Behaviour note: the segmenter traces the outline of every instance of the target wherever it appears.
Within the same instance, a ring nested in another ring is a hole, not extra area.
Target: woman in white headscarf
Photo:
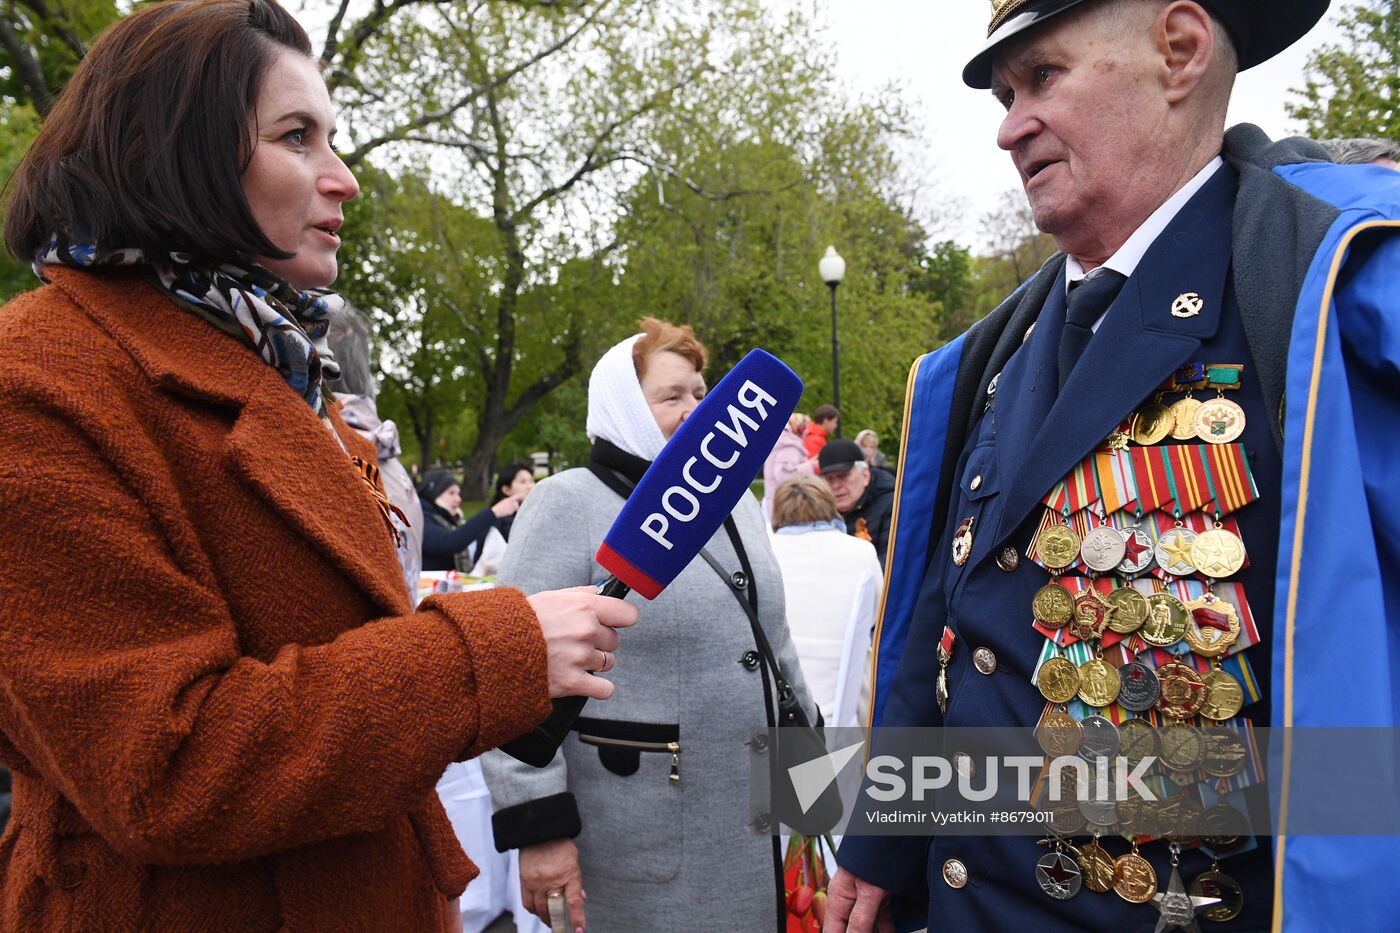
[[[812,722],[817,721],[785,621],[783,586],[757,499],[746,495],[722,530],[705,546],[727,572],[723,578],[704,560],[695,560],[654,602],[628,597],[642,609],[639,624],[631,631],[608,708],[588,706],[552,765],[538,771],[496,753],[482,759],[493,797],[496,846],[519,849],[523,902],[546,918],[553,893],[557,911],[566,902],[574,930],[586,922],[582,890],[587,889],[586,921],[599,931],[682,930],[782,930],[784,909],[776,839],[753,832],[745,775],[749,774],[752,736],[769,725],[756,639],[747,614],[727,580],[742,572],[746,594],[757,593],[757,616],[782,670],[795,686]],[[689,328],[646,319],[641,333],[609,349],[594,369],[589,384],[588,434],[593,441],[590,465],[542,480],[519,511],[497,580],[526,592],[599,582],[608,575],[592,558],[632,487],[704,396],[706,352]]]

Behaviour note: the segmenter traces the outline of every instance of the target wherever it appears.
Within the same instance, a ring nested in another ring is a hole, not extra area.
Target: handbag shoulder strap
[[[594,462],[590,462],[586,468],[605,485],[622,499],[627,500],[635,487],[635,483],[617,471]]]
[[[756,646],[763,661],[774,677],[778,690],[780,710],[787,719],[795,724],[805,726],[809,725],[805,713],[798,702],[790,682],[781,669],[760,622],[757,612],[757,595],[751,567],[733,518],[725,519],[725,528],[738,555],[746,577],[746,586],[741,587],[735,582],[734,578],[707,549],[702,548],[699,553],[721,579],[739,603],[751,625]]]

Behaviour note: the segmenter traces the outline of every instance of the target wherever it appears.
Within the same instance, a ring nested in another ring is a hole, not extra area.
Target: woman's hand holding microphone
[[[638,617],[638,609],[622,600],[598,595],[593,587],[583,586],[563,590],[547,591],[528,597],[539,621],[547,646],[548,679],[551,698],[582,696],[592,699],[608,699],[615,688],[608,680],[592,675],[612,670],[620,639],[617,630],[634,624]]]

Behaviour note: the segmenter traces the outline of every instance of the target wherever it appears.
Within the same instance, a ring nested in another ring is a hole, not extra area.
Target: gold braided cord
[[[988,29],[988,36],[992,35],[1007,19],[1025,5],[1030,0],[992,0],[993,16]]]

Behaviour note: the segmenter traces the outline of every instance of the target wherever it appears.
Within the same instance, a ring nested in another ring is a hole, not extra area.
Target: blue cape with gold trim
[[[1331,207],[1335,216],[1312,256],[1292,310],[1283,389],[1283,481],[1276,610],[1268,635],[1273,639],[1273,727],[1400,727],[1400,495],[1400,319],[1400,174],[1380,167],[1308,162],[1275,166],[1272,173],[1306,197]],[[906,641],[932,547],[941,530],[949,469],[949,427],[968,424],[966,375],[970,345],[966,335],[916,360],[910,374],[884,600],[876,632],[872,723],[879,725]],[[1377,868],[1400,864],[1400,837],[1287,836],[1288,784],[1286,775],[1276,788],[1276,823],[1282,831],[1276,845],[1275,930],[1313,931],[1338,924],[1365,930],[1390,928],[1400,911],[1400,886],[1377,881]],[[969,402],[980,405],[981,386]]]

